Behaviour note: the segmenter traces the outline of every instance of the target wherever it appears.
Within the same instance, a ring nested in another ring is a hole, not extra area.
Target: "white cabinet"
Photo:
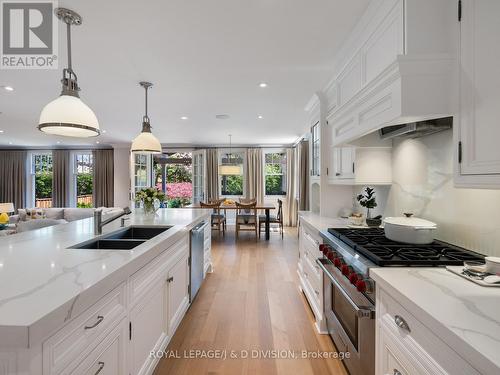
[[[331,147],[331,159],[330,164],[332,167],[332,171],[328,173],[330,183],[346,183],[349,181],[354,181],[355,173],[355,165],[356,147]]]
[[[78,367],[72,374],[93,375],[109,375],[126,374],[126,346],[128,339],[128,334],[127,323],[124,318],[120,323],[95,349]]]
[[[500,76],[497,72],[500,58],[500,46],[497,39],[500,34],[500,2],[496,0],[462,0],[462,17],[460,23],[460,111],[459,126],[455,128],[457,145],[457,170],[456,181],[458,185],[481,187],[500,187],[500,148],[497,143],[500,136],[500,127],[497,122],[500,115]]]
[[[299,256],[297,272],[299,276],[300,288],[306,297],[316,319],[316,327],[319,333],[327,333],[325,318],[323,312],[323,273],[316,263],[316,259],[322,256],[319,250],[319,245],[322,241],[318,231],[308,225],[304,222],[300,220],[299,231]]]
[[[452,36],[456,21],[452,20],[457,14],[456,2],[452,0],[381,0],[373,1],[341,49],[334,67],[335,75],[323,91],[326,95],[329,121],[333,128],[332,135],[332,146],[343,146],[360,137],[384,126],[400,124],[421,120],[452,116],[450,85],[454,66],[454,48],[456,44]]]
[[[174,265],[170,269],[167,276],[168,309],[167,313],[168,333],[170,336],[174,333],[184,314],[189,304],[189,269],[188,256],[182,258]]]
[[[331,147],[330,166],[333,166],[328,179],[329,183],[335,185],[390,185],[392,182],[392,149],[389,147]]]
[[[162,279],[153,285],[146,295],[140,300],[130,313],[130,342],[129,349],[130,371],[131,375],[149,374],[156,364],[149,355],[151,350],[161,350],[167,340],[167,310],[168,306],[167,293],[167,283],[165,279]]]
[[[165,348],[183,317],[189,305],[189,265],[188,260],[189,252],[187,236],[161,254],[148,264],[134,274],[130,279],[130,297],[132,308],[130,314],[130,327],[129,362],[131,375],[140,375],[151,374],[157,363],[156,359],[150,357],[149,353],[153,350],[157,351]]]
[[[376,375],[392,375],[396,374],[421,375],[437,374],[442,375],[480,375],[477,371],[411,313],[411,308],[407,308],[390,296],[388,292],[377,285],[376,314],[377,318],[376,331]]]

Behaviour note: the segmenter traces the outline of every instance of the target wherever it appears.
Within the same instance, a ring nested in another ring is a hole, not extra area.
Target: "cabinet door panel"
[[[159,348],[166,335],[166,325],[165,321],[167,304],[166,297],[166,282],[162,281],[154,285],[150,293],[141,300],[130,313],[132,328],[130,347],[130,368],[131,374],[143,374],[149,366],[152,360],[149,355],[150,351]]]
[[[462,20],[460,24],[461,43],[460,41],[460,136],[462,144],[462,160],[460,171],[462,175],[477,175],[500,174],[500,148],[497,143],[500,138],[500,126],[498,122],[500,115],[499,105],[500,101],[500,75],[495,73],[498,69],[497,65],[500,58],[500,45],[497,40],[500,33],[500,2],[496,0],[462,0]]]
[[[172,267],[169,272],[168,277],[168,332],[171,336],[176,328],[183,314],[183,310],[187,307],[189,296],[188,286],[189,284],[189,271],[188,258],[184,257]]]

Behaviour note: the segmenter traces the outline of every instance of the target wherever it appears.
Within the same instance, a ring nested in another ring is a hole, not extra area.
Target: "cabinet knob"
[[[168,278],[167,281],[169,283],[170,283],[174,280],[173,276],[172,276]]]
[[[411,332],[411,330],[405,319],[398,315],[395,315],[395,316],[394,320],[396,325],[400,328],[408,332]]]
[[[99,325],[104,319],[104,317],[100,315],[98,316],[97,317],[97,321],[93,324],[88,326],[84,326],[84,329],[92,329]]]
[[[96,372],[95,371],[95,375],[98,375],[103,370],[105,366],[105,362],[98,362],[98,368]]]

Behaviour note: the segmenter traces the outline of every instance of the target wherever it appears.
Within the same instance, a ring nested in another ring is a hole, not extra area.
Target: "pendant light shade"
[[[226,162],[222,162],[219,166],[219,174],[222,175],[241,175],[242,173],[242,169],[240,164],[233,160],[232,153],[232,136],[233,135],[229,134],[230,144],[230,151],[227,155],[227,160]]]
[[[72,70],[71,45],[71,25],[81,25],[82,21],[81,17],[75,12],[71,10],[63,8],[56,8],[55,13],[59,19],[67,25],[67,39],[68,67],[63,69],[62,88],[62,92],[60,96],[45,106],[42,111],[40,116],[38,128],[39,130],[49,134],[72,137],[92,137],[100,134],[99,123],[94,113],[79,97],[79,90],[76,73]]]
[[[99,134],[99,123],[93,111],[84,103],[79,98],[69,95],[62,95],[46,105],[41,112],[39,129],[45,133],[73,137],[91,137]]]
[[[157,138],[152,134],[151,129],[150,120],[147,113],[148,109],[148,90],[153,84],[149,82],[140,82],[140,84],[145,90],[145,114],[143,118],[142,131],[137,137],[133,140],[131,148],[131,152],[157,154],[162,153],[162,149],[161,144]]]

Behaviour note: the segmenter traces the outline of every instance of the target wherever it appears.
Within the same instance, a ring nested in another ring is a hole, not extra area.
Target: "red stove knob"
[[[349,280],[351,284],[356,285],[356,284],[359,279],[358,275],[354,272],[353,272],[349,274]]]
[[[364,280],[360,279],[356,281],[356,284],[355,284],[358,291],[363,293],[366,292],[367,288],[366,282]]]
[[[329,250],[327,254],[327,258],[331,261],[333,262],[336,258],[337,257],[337,253],[335,251]]]
[[[319,246],[319,250],[324,254],[326,253],[327,249],[328,249],[326,244],[320,244]]]
[[[345,264],[343,266],[342,264],[341,270],[342,274],[347,277],[348,277],[351,272],[351,271],[350,267]]]
[[[340,257],[336,257],[333,262],[334,262],[334,265],[339,268],[342,266],[342,261]]]

